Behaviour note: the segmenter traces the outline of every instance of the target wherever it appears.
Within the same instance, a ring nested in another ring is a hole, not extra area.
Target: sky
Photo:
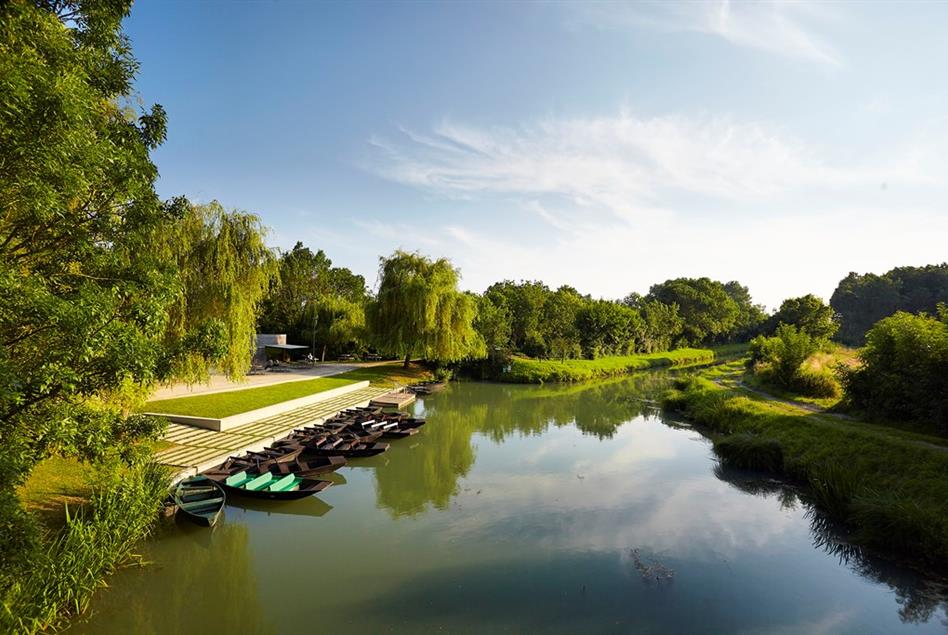
[[[159,193],[258,213],[270,230],[269,244],[287,250],[298,240],[376,283],[379,257],[399,248],[450,259],[461,271],[463,288],[480,292],[497,280],[540,279],[554,288],[566,283],[595,297],[619,298],[670,278],[703,276],[746,284],[756,301],[774,309],[783,299],[812,292],[828,300],[838,281],[850,271],[882,273],[893,267],[948,261],[948,47],[948,3],[668,3],[469,2],[433,3],[186,2],[138,0],[124,26],[141,67],[135,85],[143,104],[161,103],[169,113],[169,140],[152,154],[160,173]]]

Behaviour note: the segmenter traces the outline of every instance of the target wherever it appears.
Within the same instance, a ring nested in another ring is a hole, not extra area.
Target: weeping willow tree
[[[258,306],[269,290],[271,280],[276,274],[276,263],[272,253],[265,243],[266,229],[256,215],[239,211],[227,211],[216,201],[203,205],[192,205],[184,201],[179,219],[166,235],[169,254],[177,261],[180,287],[176,302],[169,309],[168,347],[174,349],[172,377],[189,381],[198,381],[206,378],[211,364],[233,379],[241,378],[249,368],[255,348],[255,334]]]
[[[321,295],[305,307],[304,322],[309,325],[309,334],[313,341],[321,345],[320,359],[325,362],[327,350],[339,352],[347,348],[358,347],[365,337],[366,328],[365,303],[336,295]]]
[[[484,357],[485,347],[482,339],[473,327],[477,307],[472,297],[457,290],[459,272],[444,258],[434,261],[418,253],[397,251],[389,257],[380,259],[379,288],[375,301],[369,305],[368,321],[378,348],[384,352],[404,358],[406,368],[413,356],[419,354],[428,360],[440,362],[457,361],[467,357]]]

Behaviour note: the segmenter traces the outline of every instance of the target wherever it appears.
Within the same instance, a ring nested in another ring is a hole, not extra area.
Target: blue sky
[[[125,24],[141,67],[136,87],[145,103],[161,103],[169,113],[169,140],[153,155],[161,174],[158,191],[257,212],[272,229],[271,244],[286,249],[299,239],[375,282],[378,256],[402,248],[450,258],[462,270],[463,287],[478,291],[503,278],[542,279],[553,287],[567,283],[596,296],[616,298],[671,277],[704,275],[748,284],[755,299],[773,308],[786,297],[812,292],[827,298],[844,274],[948,260],[948,87],[941,76],[948,63],[948,4],[817,3],[236,3],[139,1]]]

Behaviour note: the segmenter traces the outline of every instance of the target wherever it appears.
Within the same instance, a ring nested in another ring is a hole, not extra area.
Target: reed
[[[168,489],[169,480],[168,469],[150,460],[130,466],[119,467],[113,463],[101,469],[89,503],[82,509],[67,513],[66,524],[49,539],[30,564],[27,571],[8,582],[0,609],[0,632],[32,633],[62,628],[69,617],[84,612],[95,591],[105,585],[105,580],[116,568],[132,559],[136,545],[151,532]]]

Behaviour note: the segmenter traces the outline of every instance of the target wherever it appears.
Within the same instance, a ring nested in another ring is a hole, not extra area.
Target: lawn
[[[144,410],[152,412],[214,418],[222,418],[329,390],[357,382],[360,379],[342,376],[334,376],[297,381],[293,381],[255,388],[152,401],[145,403]]]
[[[680,366],[714,361],[717,356],[714,350],[707,349],[683,348],[665,352],[624,356],[607,356],[596,359],[542,360],[517,356],[511,358],[509,368],[497,378],[502,381],[517,383],[573,382],[613,376],[655,367]]]
[[[407,369],[403,368],[403,362],[400,361],[360,368],[335,376],[359,381],[369,380],[371,384],[389,388],[395,384],[404,385],[432,379],[431,373],[421,365],[413,363]]]
[[[55,529],[63,525],[65,521],[65,506],[68,505],[74,511],[87,500],[91,491],[92,467],[89,463],[80,463],[77,458],[53,456],[42,461],[35,466],[26,482],[17,489],[17,493],[25,508],[36,514],[46,528]]]
[[[144,411],[202,417],[221,418],[295,399],[361,381],[369,381],[374,385],[388,387],[397,384],[404,385],[430,379],[430,373],[417,363],[404,370],[400,361],[367,367],[363,367],[334,376],[287,382],[267,386],[185,397],[150,401],[145,404]]]

